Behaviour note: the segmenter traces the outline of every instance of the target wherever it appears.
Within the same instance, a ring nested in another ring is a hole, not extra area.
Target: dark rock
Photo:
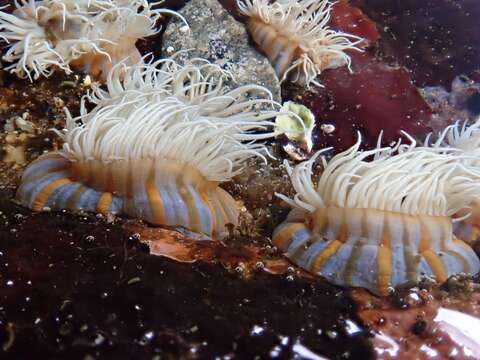
[[[183,264],[161,257],[146,254],[133,239],[129,241],[128,235],[117,222],[109,224],[91,215],[75,216],[64,213],[50,213],[34,214],[15,206],[8,200],[10,193],[0,192],[0,359],[90,359],[157,359],[270,358],[274,352],[280,358],[298,358],[309,352],[333,359],[346,351],[352,352],[352,359],[373,359],[367,332],[362,327],[353,335],[347,331],[349,324],[356,323],[354,306],[346,293],[320,279],[312,280],[260,273],[248,280],[217,265],[203,263]],[[330,330],[335,331],[336,337],[332,338],[325,335]],[[93,242],[84,241],[89,236],[94,238]]]
[[[460,1],[444,0],[427,0],[423,1],[411,0],[400,1],[396,0],[353,0],[354,4],[360,6],[367,15],[377,22],[379,29],[383,29],[381,45],[382,50],[393,61],[405,66],[411,71],[414,82],[418,86],[430,86],[441,85],[448,86],[456,76],[464,74],[469,76],[480,69],[480,48],[478,44],[478,35],[480,31],[480,8],[478,0],[464,0]]]

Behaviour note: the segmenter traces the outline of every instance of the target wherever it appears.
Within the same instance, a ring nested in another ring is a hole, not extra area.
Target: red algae
[[[315,148],[334,146],[336,152],[341,151],[351,146],[355,141],[359,130],[364,137],[364,146],[369,147],[374,146],[381,130],[385,144],[398,139],[401,130],[420,137],[429,131],[429,123],[433,113],[418,91],[412,84],[408,72],[403,68],[394,68],[379,60],[369,52],[360,54],[351,54],[353,75],[346,68],[334,69],[326,71],[321,75],[321,81],[325,88],[319,89],[317,93],[305,92],[301,95],[297,95],[294,99],[310,108],[316,116],[317,126],[317,132],[315,138]],[[333,125],[336,129],[330,133],[322,132],[321,127],[325,124]]]
[[[345,0],[341,0],[334,3],[332,10],[330,26],[341,31],[362,37],[369,43],[372,43],[379,40],[380,36],[376,24],[367,17],[359,8],[352,6]]]
[[[300,92],[291,86],[285,89],[287,97],[305,105],[314,112],[317,122],[317,128],[314,141],[316,149],[332,145],[335,152],[344,150],[352,145],[356,140],[358,130],[364,137],[364,147],[374,146],[381,131],[385,143],[396,141],[403,130],[414,136],[422,136],[429,131],[429,125],[432,115],[432,110],[412,83],[409,72],[405,68],[392,66],[376,56],[373,46],[371,46],[362,53],[350,52],[353,73],[344,67],[324,71],[319,78],[324,87],[311,91]],[[359,10],[343,1],[336,4],[331,24],[340,30],[365,37],[368,41],[367,45],[371,45],[378,40],[379,34],[374,23]],[[322,130],[322,125],[333,125],[336,130],[327,132]]]

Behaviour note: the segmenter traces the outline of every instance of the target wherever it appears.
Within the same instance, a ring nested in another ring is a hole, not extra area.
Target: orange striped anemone
[[[405,283],[416,284],[424,278],[431,278],[441,283],[454,274],[476,274],[480,269],[479,259],[470,246],[455,237],[452,232],[453,215],[468,205],[472,200],[480,197],[480,173],[462,163],[463,157],[453,150],[437,151],[431,148],[419,147],[414,143],[365,151],[359,151],[361,138],[348,150],[335,156],[327,162],[320,151],[310,160],[302,163],[292,169],[286,165],[297,195],[292,199],[278,195],[294,208],[288,219],[275,230],[273,242],[294,263],[311,272],[322,276],[338,285],[363,287],[377,294],[386,295],[395,287]],[[322,158],[323,170],[316,187],[312,181],[312,168],[318,156]]]
[[[333,3],[328,0],[279,0],[271,4],[269,0],[236,0],[242,14],[248,17],[246,26],[253,40],[266,55],[275,68],[277,74],[283,83],[287,78],[291,81],[308,87],[312,84],[322,86],[315,79],[323,70],[347,65],[350,70],[351,59],[344,50],[361,50],[356,46],[364,40],[354,35],[333,30],[328,26]]]
[[[275,103],[267,89],[251,84],[228,90],[223,84],[230,74],[204,60],[198,59],[184,65],[180,65],[169,58],[152,64],[142,64],[132,67],[117,65],[108,77],[107,90],[97,88],[82,101],[81,116],[74,118],[68,114],[66,129],[58,134],[64,139],[63,150],[42,156],[26,168],[15,198],[19,203],[35,211],[68,209],[128,215],[158,225],[181,226],[216,239],[224,237],[226,224],[237,224],[238,212],[236,201],[219,185],[240,172],[245,161],[252,157],[264,158],[265,148],[258,140],[275,136],[274,132],[262,131],[273,124],[268,119],[277,116],[280,105]],[[86,108],[86,101],[96,105],[90,112]]]
[[[43,76],[47,77],[57,68],[69,73],[74,69],[81,70],[103,80],[113,65],[126,59],[131,64],[135,64],[142,58],[135,45],[138,39],[154,35],[161,30],[155,25],[162,14],[170,14],[181,15],[166,9],[154,9],[152,4],[145,0],[46,0],[42,1],[22,0],[19,3],[15,2],[16,10],[11,14],[0,10],[0,38],[9,43],[8,48],[3,57],[4,62],[13,63],[6,68],[22,78],[27,77],[31,80]]]

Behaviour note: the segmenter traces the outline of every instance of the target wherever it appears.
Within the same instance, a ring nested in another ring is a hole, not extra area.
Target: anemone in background
[[[242,14],[248,17],[247,28],[254,41],[267,56],[275,68],[277,75],[283,83],[287,78],[291,81],[309,87],[311,83],[321,87],[321,84],[316,81],[317,76],[326,69],[335,68],[346,65],[350,70],[351,58],[345,51],[350,50],[361,51],[357,46],[364,40],[356,36],[334,30],[328,26],[333,3],[328,0],[280,0],[272,3],[268,0],[237,0],[237,4]]]
[[[21,78],[37,79],[41,76],[49,77],[57,67],[67,73],[71,73],[73,69],[81,70],[103,80],[113,65],[123,60],[135,65],[142,57],[135,45],[137,40],[157,34],[161,29],[156,25],[162,14],[180,15],[170,10],[153,8],[159,3],[150,3],[145,0],[49,0],[40,1],[23,0],[14,3],[16,8],[12,14],[0,10],[0,38],[9,44],[3,56],[4,61],[12,64],[5,68]]]

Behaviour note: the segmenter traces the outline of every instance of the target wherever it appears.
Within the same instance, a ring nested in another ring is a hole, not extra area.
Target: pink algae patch
[[[380,37],[376,24],[367,17],[359,8],[352,6],[346,0],[336,1],[333,7],[331,15],[331,20],[330,24],[332,27],[347,33],[353,34],[361,37],[367,40],[371,43],[377,41]]]
[[[288,272],[291,266],[287,260],[278,256],[272,255],[267,253],[266,249],[259,246],[251,245],[243,245],[227,246],[220,242],[209,240],[202,236],[187,231],[181,232],[174,229],[170,229],[158,227],[150,227],[134,223],[127,223],[124,228],[130,233],[134,234],[138,237],[140,242],[147,245],[151,255],[166,257],[176,261],[191,263],[199,261],[209,263],[220,263],[223,267],[241,272],[243,276],[248,277],[258,270],[262,270],[272,274],[283,274]]]

